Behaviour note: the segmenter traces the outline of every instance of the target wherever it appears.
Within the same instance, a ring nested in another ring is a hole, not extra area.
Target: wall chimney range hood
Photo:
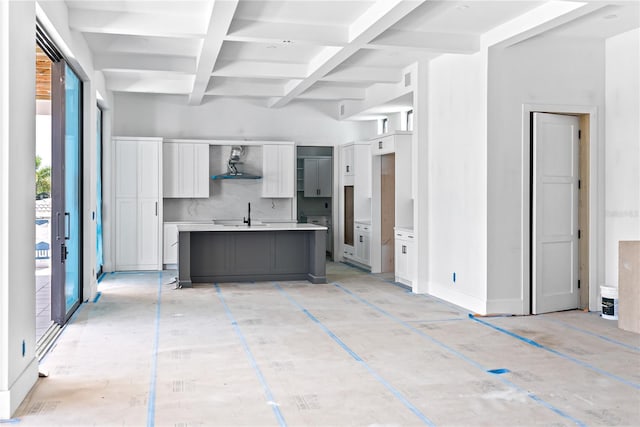
[[[238,170],[237,165],[242,163],[240,160],[244,152],[244,148],[241,146],[232,146],[230,156],[227,165],[228,171],[224,174],[215,175],[211,176],[211,180],[232,179],[261,179],[262,176],[245,173]]]

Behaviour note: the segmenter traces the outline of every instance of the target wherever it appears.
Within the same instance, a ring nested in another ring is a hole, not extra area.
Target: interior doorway
[[[395,241],[394,237],[395,217],[395,153],[381,155],[381,165],[380,169],[381,173],[380,212],[381,234],[381,272],[395,272]]]
[[[529,237],[529,313],[534,314],[589,307],[589,152],[590,119],[589,114],[564,113],[530,112],[530,124]]]

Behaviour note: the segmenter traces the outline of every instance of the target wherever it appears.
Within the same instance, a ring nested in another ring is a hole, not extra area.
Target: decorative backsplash
[[[262,187],[262,180],[210,180],[210,196],[207,200],[203,198],[191,199],[164,199],[164,221],[196,221],[218,219],[240,219],[247,215],[247,203],[251,202],[251,217],[255,219],[268,220],[268,219],[295,220],[295,214],[293,210],[293,199],[266,199],[261,197]],[[262,146],[245,146],[245,151],[242,161],[244,163],[238,165],[238,169],[244,172],[255,174],[262,174]],[[210,175],[225,173],[227,169],[227,162],[232,146],[210,146]]]

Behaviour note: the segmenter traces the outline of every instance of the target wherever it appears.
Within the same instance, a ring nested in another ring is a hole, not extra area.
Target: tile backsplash
[[[196,221],[218,219],[241,219],[247,215],[247,203],[251,203],[251,219],[267,219],[295,220],[295,214],[293,210],[293,199],[282,198],[270,199],[261,197],[262,187],[262,180],[210,180],[210,198],[178,199],[164,199],[164,221]],[[239,171],[258,175],[262,175],[262,146],[244,146],[244,154],[242,158],[242,163],[237,165]],[[213,146],[209,148],[210,160],[209,175],[223,174],[227,172],[227,162],[232,146]]]

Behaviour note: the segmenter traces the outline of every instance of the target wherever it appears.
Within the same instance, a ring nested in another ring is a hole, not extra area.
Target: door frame
[[[52,263],[51,312],[53,321],[61,326],[65,325],[69,319],[82,303],[84,287],[84,247],[85,243],[84,232],[84,180],[83,176],[84,164],[84,83],[80,76],[63,56],[58,61],[52,62],[52,99],[51,103],[52,113],[52,217],[51,221],[52,241],[51,259]],[[64,216],[62,218],[54,217],[54,212],[66,210],[65,201],[65,194],[66,190],[64,166],[65,162],[66,104],[65,77],[66,66],[78,77],[80,85],[79,92],[80,107],[79,112],[79,127],[78,168],[81,174],[78,184],[79,237],[78,248],[78,301],[67,311],[66,306],[66,270],[54,269],[54,260],[62,258],[62,250],[58,243],[60,232],[64,243],[65,226],[66,222]],[[60,80],[59,84],[54,83],[56,79]],[[61,204],[65,209],[60,210]],[[55,182],[59,183],[53,188]]]
[[[522,191],[521,210],[522,216],[521,229],[522,267],[521,290],[522,314],[531,314],[532,265],[531,258],[531,242],[532,216],[531,212],[532,148],[533,123],[531,114],[535,112],[546,113],[588,116],[589,127],[588,132],[583,132],[589,136],[588,151],[588,206],[588,252],[587,256],[588,266],[585,273],[588,286],[588,307],[590,311],[598,311],[598,285],[603,279],[602,275],[603,269],[603,257],[598,258],[597,254],[602,253],[603,231],[603,206],[599,198],[602,193],[603,185],[602,174],[604,157],[602,152],[603,148],[600,143],[599,126],[600,117],[597,106],[545,104],[534,104],[524,103],[522,107],[522,167],[521,186]],[[585,176],[585,171],[581,171],[581,176]],[[584,121],[581,116],[581,126]],[[580,258],[586,256],[581,253]]]

